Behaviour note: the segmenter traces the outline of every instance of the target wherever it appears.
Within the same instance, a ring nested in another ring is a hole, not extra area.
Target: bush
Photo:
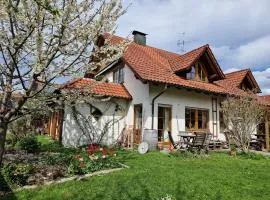
[[[33,170],[33,166],[30,164],[19,164],[9,163],[3,167],[3,173],[7,181],[13,184],[20,186],[22,186],[27,184],[27,181],[30,175]]]
[[[48,154],[43,157],[41,161],[46,165],[64,165],[69,166],[70,163],[72,159],[72,155],[68,154],[60,153],[56,153],[52,154]]]
[[[121,167],[115,158],[116,154],[115,154],[114,150],[106,148],[107,147],[101,147],[98,145],[89,145],[89,146],[85,148],[82,152],[76,153],[73,157],[68,168],[68,173],[71,174],[84,174],[104,169],[112,168]]]
[[[41,146],[39,141],[38,140],[36,136],[32,135],[28,135],[26,136],[19,141],[17,145],[20,150],[25,150],[29,153],[34,153],[39,151],[40,150],[40,146]]]

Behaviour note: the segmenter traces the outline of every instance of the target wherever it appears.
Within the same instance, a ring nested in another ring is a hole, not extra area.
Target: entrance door
[[[166,106],[159,106],[158,109],[158,141],[163,143],[164,139],[169,139],[168,136],[168,135],[163,134],[170,131],[171,133],[171,108],[170,106],[164,107]]]
[[[135,144],[139,144],[141,141],[142,125],[142,105],[140,104],[136,105],[134,105],[134,142]]]

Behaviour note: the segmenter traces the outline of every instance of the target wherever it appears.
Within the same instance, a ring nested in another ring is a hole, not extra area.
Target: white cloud
[[[254,72],[257,79],[264,93],[270,93],[270,84],[268,75],[264,75],[269,72],[270,61],[269,57],[270,53],[270,19],[269,15],[270,1],[268,0],[252,0],[241,0],[237,1],[233,0],[220,1],[214,0],[152,0],[125,0],[126,5],[132,2],[132,6],[128,10],[128,11],[119,21],[119,25],[118,34],[126,36],[134,29],[147,33],[147,43],[153,46],[177,52],[177,40],[186,40],[185,50],[190,50],[206,43],[210,45],[220,65],[224,71],[235,69],[251,68]],[[181,37],[181,32],[185,32],[185,36]]]
[[[239,46],[238,47],[233,49],[228,46],[216,47],[212,47],[213,50],[219,62],[223,64],[225,68],[229,67],[244,68],[262,69],[266,66],[270,65],[269,55],[270,51],[270,33],[268,36],[256,39],[256,40],[248,42]]]
[[[270,95],[270,67],[265,70],[261,71],[254,71],[253,73],[256,79],[262,90],[263,95],[264,94],[266,94]]]

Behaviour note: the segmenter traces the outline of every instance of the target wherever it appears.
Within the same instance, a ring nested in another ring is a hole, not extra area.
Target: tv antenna
[[[185,47],[187,43],[193,42],[195,40],[185,40],[186,32],[178,33],[180,34],[180,38],[181,39],[177,40],[177,52],[185,53],[186,51]]]
[[[181,39],[177,40],[177,47],[178,47],[177,51],[180,52],[184,53],[185,51],[185,42],[184,38],[185,36],[185,32],[181,32],[183,33],[180,33],[180,37],[183,37]]]

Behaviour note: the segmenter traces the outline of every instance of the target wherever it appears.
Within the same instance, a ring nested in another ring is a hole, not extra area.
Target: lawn
[[[231,157],[224,153],[211,153],[209,157],[205,158],[181,158],[167,155],[157,152],[148,153],[144,155],[140,155],[135,152],[123,152],[118,155],[130,168],[107,175],[101,176],[91,177],[86,180],[78,181],[73,181],[62,184],[50,186],[44,186],[38,189],[18,191],[9,198],[12,199],[30,199],[34,200],[43,199],[74,199],[78,200],[93,199],[160,199],[168,194],[172,196],[176,199],[239,199],[251,200],[258,199],[270,199],[270,159],[265,159],[255,160],[242,157]]]

